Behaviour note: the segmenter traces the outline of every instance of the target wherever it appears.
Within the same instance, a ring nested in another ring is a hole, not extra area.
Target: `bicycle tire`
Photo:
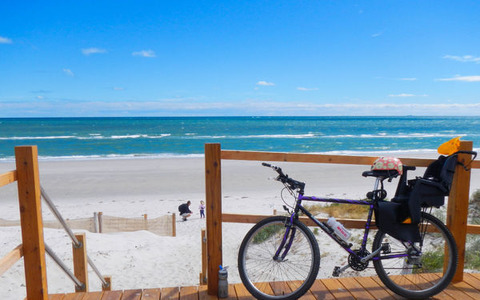
[[[282,299],[297,299],[307,292],[314,282],[318,273],[320,261],[320,251],[315,237],[309,228],[298,220],[294,220],[292,228],[295,228],[293,241],[286,257],[281,261],[275,261],[273,257],[284,237],[286,226],[290,221],[288,217],[277,216],[264,219],[251,228],[244,238],[239,250],[238,261],[239,274],[243,283],[249,292],[257,299],[275,300]],[[292,233],[292,229],[289,234],[287,241]]]
[[[389,255],[404,254],[408,253],[407,247],[400,241],[379,230],[374,238],[373,249],[377,249],[387,242],[390,247],[392,253],[388,254],[383,252],[375,258],[373,263],[377,274],[383,283],[392,291],[401,296],[411,299],[424,299],[437,294],[447,287],[451,281],[455,273],[458,261],[458,253],[455,241],[448,228],[437,218],[427,213],[422,212],[420,225],[421,241],[421,255],[406,257],[400,257],[388,259],[381,259],[382,254]],[[443,273],[445,255],[448,254],[446,267]],[[438,232],[431,232],[432,225]]]

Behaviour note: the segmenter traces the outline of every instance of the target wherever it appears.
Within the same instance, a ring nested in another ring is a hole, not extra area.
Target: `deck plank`
[[[291,281],[287,283],[292,291],[298,288],[299,288],[302,283],[302,281]],[[309,291],[307,291],[301,298],[304,300],[316,300],[316,299],[313,294]]]
[[[478,290],[473,287],[465,282],[464,281],[460,282],[449,284],[459,289],[469,297],[470,297],[473,299],[479,299],[478,296]]]
[[[216,300],[219,298],[215,295],[208,295],[208,286],[206,285],[202,285],[198,287],[199,291],[199,300]]]
[[[242,283],[236,283],[238,284],[234,284],[235,291],[236,293],[237,299],[242,300],[253,300],[255,299],[245,287]]]
[[[93,292],[85,293],[84,298],[83,296],[82,300],[98,300],[102,299],[103,293],[102,291],[96,291],[98,292]]]
[[[162,288],[161,291],[161,300],[178,300],[179,298],[180,292],[180,288],[178,287],[171,287],[169,288]]]
[[[275,295],[282,295],[286,294],[291,293],[291,290],[287,282],[272,282],[270,285]]]
[[[383,282],[382,282],[378,276],[373,276],[375,277],[370,277],[372,280],[376,282],[379,286],[383,287],[388,294],[390,294],[390,296],[396,299],[402,299],[402,298],[393,292],[385,286]]]
[[[263,283],[255,283],[256,288],[268,294],[272,294],[273,292],[272,288],[270,284],[271,283],[265,282]]]
[[[142,295],[142,300],[160,300],[161,293],[161,289],[159,288],[153,288],[151,289],[147,289],[143,290]]]
[[[222,298],[228,300],[237,299],[237,297],[236,293],[235,288],[232,284],[228,285],[228,294],[227,298]]]
[[[71,293],[65,294],[64,299],[65,300],[81,300],[85,295],[85,293],[84,292],[80,292],[78,293]]]
[[[136,289],[132,290],[125,290],[123,294],[122,300],[141,300],[142,294],[142,290],[140,289]]]
[[[317,279],[307,293],[299,299],[306,300],[324,299],[328,300],[367,299],[404,299],[386,288],[377,276],[371,277],[352,277]],[[206,285],[199,286],[141,289],[118,291],[111,291],[83,293],[76,293],[49,295],[49,300],[165,300],[219,300],[216,295],[208,295],[208,289]],[[430,299],[447,300],[480,299],[480,273],[465,273],[463,282],[451,283],[445,290]],[[298,287],[301,283],[296,280],[291,282],[261,283],[256,285],[270,293],[282,294]],[[229,284],[229,294],[227,299],[251,300],[255,299],[241,283]],[[431,284],[432,279],[438,279],[438,274],[422,274],[421,278],[417,277],[415,283],[410,280],[408,275],[400,277],[406,285],[427,286]]]
[[[330,292],[326,286],[324,285],[322,281],[317,279],[314,283],[310,289],[311,292],[315,298],[321,300],[319,299],[332,300],[336,298],[330,293]]]
[[[123,292],[121,291],[105,291],[101,300],[120,300],[122,298],[123,294]]]
[[[473,287],[474,287],[478,290],[480,287],[480,277],[476,278],[478,277],[473,276],[473,274],[465,273],[464,276],[463,281],[467,283]]]
[[[439,279],[440,275],[441,274],[429,273],[423,273],[418,275],[421,275],[419,276],[415,276],[416,281],[414,283],[410,276],[405,276],[409,279],[417,286],[421,287],[422,288],[427,288],[433,285],[432,281]],[[431,298],[434,299],[454,299],[453,297],[449,296],[446,292],[442,291],[436,295]]]
[[[369,292],[374,299],[395,299],[399,298],[392,295],[387,292],[383,286],[381,286],[370,277],[356,277],[355,279],[363,288]]]
[[[339,282],[347,289],[348,289],[351,294],[357,299],[363,300],[372,298],[372,295],[365,289],[364,289],[362,285],[352,277],[345,277],[341,278],[338,278]]]
[[[198,300],[198,288],[196,287],[180,287],[180,299],[183,300]]]
[[[352,299],[355,297],[336,279],[330,278],[328,279],[321,279],[322,283],[325,285],[335,298],[336,299]]]
[[[474,277],[479,280],[480,280],[480,273],[464,273]]]
[[[457,287],[453,284],[452,283],[443,290],[443,292],[454,298],[458,300],[461,299],[471,299],[471,297],[466,294],[462,289],[461,287]],[[431,274],[429,275],[434,276],[439,277],[439,276],[435,274]]]

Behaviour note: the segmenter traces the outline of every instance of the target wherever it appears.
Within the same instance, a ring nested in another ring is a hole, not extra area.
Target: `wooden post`
[[[108,283],[108,286],[102,286],[102,290],[105,291],[111,291],[112,284],[111,283],[111,278],[112,280],[111,276],[104,276],[104,280]]]
[[[45,250],[42,215],[41,210],[41,196],[38,165],[38,150],[36,146],[21,146],[15,148],[18,192],[23,245],[26,291],[27,299],[32,300],[42,299],[47,300],[48,296],[45,255]]]
[[[97,233],[99,232],[98,217],[98,216],[97,212],[94,212],[93,220],[94,226],[94,232]]]
[[[77,248],[73,242],[72,245],[73,253],[73,257],[74,275],[79,281],[84,284],[83,288],[75,286],[75,292],[88,292],[88,266],[86,246],[86,237],[85,233],[75,235],[80,244]]]
[[[208,277],[207,276],[208,292],[209,295],[217,295],[218,289],[218,274],[219,266],[222,265],[222,227],[221,186],[221,149],[220,144],[205,144],[206,198],[206,205],[207,209],[206,216],[207,243]]]
[[[174,213],[172,213],[172,236],[175,237],[176,237],[176,214]]]
[[[464,265],[465,257],[465,250],[469,199],[470,181],[470,171],[466,171],[461,165],[457,165],[448,201],[447,216],[447,226],[453,234],[457,245],[458,253],[458,266],[452,282],[459,282],[463,280]],[[465,150],[470,151],[473,147],[473,143],[470,141],[462,141],[460,145],[460,150]],[[458,161],[467,164],[471,161],[471,156],[466,154],[459,154]]]
[[[207,247],[206,230],[202,228],[201,233],[201,253],[202,271],[200,274],[200,285],[205,285],[207,282],[207,267],[208,263],[207,258]]]
[[[99,233],[102,233],[103,231],[103,212],[98,212],[98,223]]]

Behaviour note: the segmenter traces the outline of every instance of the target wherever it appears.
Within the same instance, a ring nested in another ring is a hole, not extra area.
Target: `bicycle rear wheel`
[[[422,242],[413,244],[420,251],[415,251],[409,243],[398,240],[379,230],[376,235],[373,244],[373,249],[377,249],[383,245],[385,249],[388,244],[389,251],[383,250],[374,260],[374,267],[379,277],[386,286],[396,293],[404,297],[411,299],[422,299],[430,297],[442,291],[451,282],[456,270],[458,259],[456,244],[452,235],[448,229],[442,222],[432,215],[422,212],[421,221],[419,225]]]
[[[295,220],[291,226],[286,225],[291,221],[286,217],[277,216],[265,219],[256,224],[247,234],[241,244],[238,257],[238,265],[240,276],[244,285],[252,295],[258,299],[297,299],[305,293],[311,286],[316,278],[319,268],[320,254],[317,242],[312,232],[301,221]],[[286,253],[285,257],[273,258],[277,252]],[[288,236],[284,235],[288,230]]]

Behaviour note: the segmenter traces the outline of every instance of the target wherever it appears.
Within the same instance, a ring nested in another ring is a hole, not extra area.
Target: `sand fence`
[[[176,236],[175,214],[161,216],[153,219],[148,219],[146,214],[141,217],[130,218],[105,215],[101,212],[92,214],[94,215],[90,218],[66,219],[65,221],[69,228],[80,230],[85,230],[96,233],[130,232],[135,231],[146,230],[151,232],[160,236]],[[42,222],[45,228],[62,229],[63,227],[61,223],[56,220]],[[20,226],[20,220],[8,220],[0,219],[0,226]]]

